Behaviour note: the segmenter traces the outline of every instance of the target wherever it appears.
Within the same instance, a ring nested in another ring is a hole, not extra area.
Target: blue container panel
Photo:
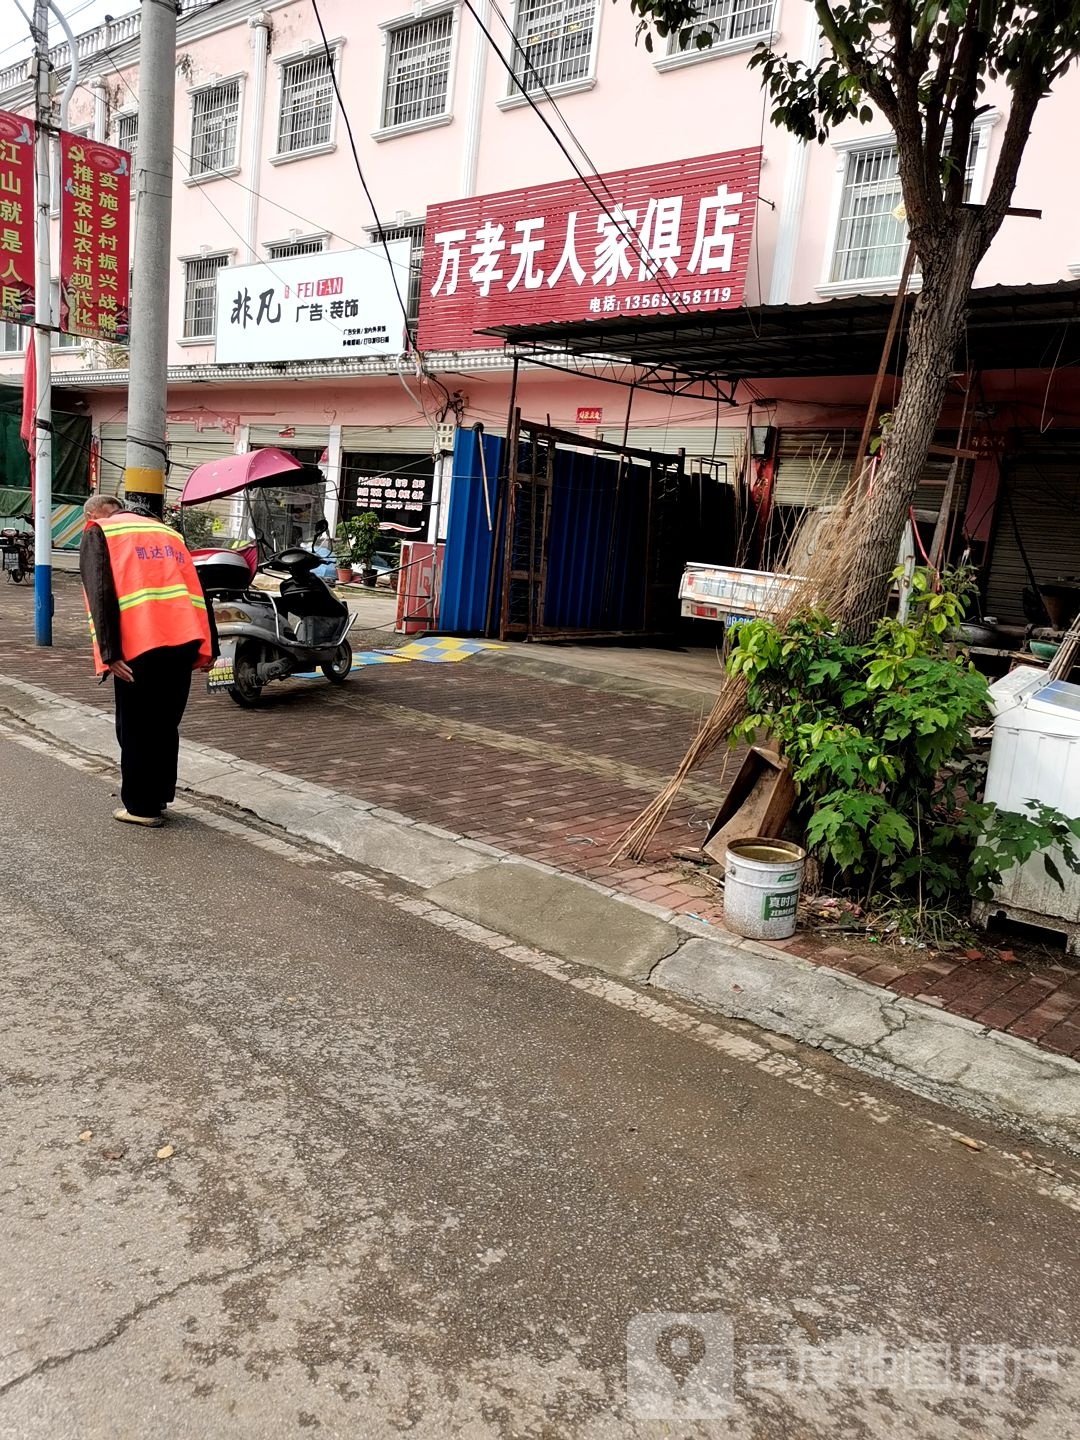
[[[439,630],[448,634],[483,634],[494,547],[492,533],[488,528],[480,454],[481,442],[486,466],[488,495],[493,517],[496,509],[496,488],[503,443],[501,437],[485,434],[479,438],[472,429],[457,430],[453,452],[447,534],[443,563],[439,616]]]

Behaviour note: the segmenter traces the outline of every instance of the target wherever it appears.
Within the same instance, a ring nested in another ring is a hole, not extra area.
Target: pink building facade
[[[411,309],[417,304],[429,208],[469,197],[586,176],[760,146],[763,152],[744,293],[747,308],[895,292],[906,246],[894,147],[884,123],[845,127],[823,146],[806,146],[769,124],[765,97],[747,57],[763,38],[811,61],[821,45],[812,5],[800,0],[708,0],[714,45],[678,54],[636,43],[630,7],[592,0],[320,0],[346,113],[336,104],[330,71],[309,0],[185,0],[178,33],[169,410],[170,490],[176,493],[193,463],[270,442],[324,460],[332,494],[347,509],[363,501],[365,481],[384,473],[422,474],[448,445],[446,425],[505,427],[512,365],[501,348],[468,334],[417,361],[408,355],[222,364],[217,353],[215,289],[227,268],[366,246],[382,237],[412,247]],[[733,405],[636,392],[628,426],[631,443],[729,461],[753,424],[780,436],[773,460],[777,495],[788,506],[823,500],[862,423],[869,377],[838,375],[824,379],[784,375],[738,387]],[[1062,176],[1061,147],[1080,108],[1080,82],[1072,71],[1040,110],[1021,173],[1015,204],[1042,209],[1042,220],[1008,219],[977,276],[979,286],[1053,284],[1080,276],[1080,198]],[[71,101],[68,127],[131,149],[139,143],[139,44],[137,13],[78,37],[80,79]],[[979,403],[1003,433],[1038,436],[1059,483],[1072,473],[1071,430],[1080,430],[1080,399],[1070,373],[1054,374],[1052,342],[1043,371],[983,375]],[[56,382],[89,412],[100,451],[100,484],[115,488],[124,459],[127,357],[115,347],[63,337],[54,354]],[[523,364],[516,399],[524,415],[619,440],[627,420],[627,392],[586,370],[566,375]],[[993,547],[1002,442],[966,475],[965,525],[987,560]],[[979,202],[993,172],[1008,95],[991,93],[968,157],[969,199]],[[28,112],[33,108],[24,64],[0,71],[0,107]],[[25,338],[16,326],[0,331],[0,377],[20,380]],[[1069,488],[1069,569],[1080,569],[1080,489]],[[955,433],[962,401],[959,390],[942,429]],[[62,85],[71,58],[65,45],[53,55]],[[349,130],[371,199],[366,198],[354,159]]]

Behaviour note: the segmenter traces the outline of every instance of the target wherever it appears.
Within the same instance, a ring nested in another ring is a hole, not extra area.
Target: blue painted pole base
[[[53,646],[53,625],[52,566],[36,564],[34,571],[34,581],[35,599],[34,603],[35,625],[35,641],[38,646]]]

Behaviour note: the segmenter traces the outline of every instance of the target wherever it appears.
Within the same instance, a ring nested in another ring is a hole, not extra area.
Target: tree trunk
[[[843,614],[838,617],[856,640],[866,639],[885,610],[905,524],[938,422],[967,318],[970,289],[981,254],[974,231],[965,226],[945,245],[931,250],[923,262],[923,280],[907,333],[907,352],[901,378],[900,397],[873,486],[869,508],[849,575]]]

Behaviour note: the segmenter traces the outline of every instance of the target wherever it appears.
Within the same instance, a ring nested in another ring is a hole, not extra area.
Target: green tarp
[[[62,495],[80,503],[89,493],[89,459],[91,439],[90,417],[54,411],[53,490],[58,503]],[[28,491],[30,482],[28,453],[20,435],[22,396],[21,386],[0,386],[0,487]],[[8,510],[7,514],[21,512]]]

